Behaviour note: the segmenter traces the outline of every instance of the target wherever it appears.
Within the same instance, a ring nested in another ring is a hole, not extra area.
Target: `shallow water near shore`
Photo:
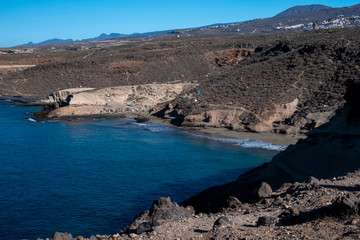
[[[23,238],[32,239],[50,237],[55,231],[70,232],[73,236],[82,235],[88,237],[93,234],[110,234],[118,232],[133,220],[136,214],[150,207],[152,202],[160,196],[169,196],[178,203],[206,188],[234,180],[242,173],[271,159],[282,147],[252,141],[207,137],[191,134],[176,128],[154,124],[139,124],[129,119],[108,119],[43,122],[34,122],[25,119],[32,116],[26,112],[38,111],[40,107],[13,107],[11,102],[0,102],[0,225],[1,239],[18,239]]]

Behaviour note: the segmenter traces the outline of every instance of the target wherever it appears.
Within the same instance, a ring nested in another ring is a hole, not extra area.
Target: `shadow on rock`
[[[358,119],[360,96],[360,82],[349,81],[347,85],[347,91],[345,98],[347,102],[343,109],[339,110],[331,121],[310,132],[307,139],[301,140],[295,145],[290,146],[284,151],[275,156],[270,163],[258,167],[240,176],[236,181],[223,185],[210,188],[192,197],[184,202],[184,206],[193,206],[196,212],[217,212],[227,205],[226,201],[231,195],[237,198],[242,202],[253,202],[265,197],[260,195],[254,197],[254,193],[260,189],[264,181],[274,189],[278,189],[283,183],[303,182],[311,176],[318,178],[331,178],[342,175],[360,168],[359,154],[360,150],[360,125]]]
[[[194,213],[193,209],[189,207],[188,208],[180,207],[176,202],[172,202],[169,197],[161,197],[153,202],[152,207],[148,210],[145,211],[137,216],[132,224],[127,227],[125,231],[127,233],[133,233],[140,234],[144,232],[148,232],[153,230],[153,228],[171,220],[175,220],[192,217]]]

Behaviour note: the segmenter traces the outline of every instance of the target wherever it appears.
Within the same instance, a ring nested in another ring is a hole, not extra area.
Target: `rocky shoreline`
[[[254,35],[241,37],[191,38],[180,41],[147,42],[93,52],[83,58],[77,53],[68,54],[58,53],[61,61],[53,60],[47,64],[40,64],[26,71],[21,71],[1,76],[2,94],[28,94],[32,96],[44,96],[51,91],[56,91],[45,100],[26,101],[19,97],[8,98],[23,105],[44,105],[46,110],[35,117],[39,119],[61,119],[105,117],[126,117],[163,124],[171,124],[207,134],[235,138],[250,138],[251,134],[260,141],[289,145],[298,142],[273,158],[271,162],[252,170],[230,183],[205,190],[184,202],[182,207],[165,198],[155,201],[151,208],[138,216],[133,223],[123,232],[105,236],[97,235],[87,239],[288,239],[359,239],[359,167],[360,145],[359,28],[342,31],[316,32],[292,35]],[[56,233],[51,239],[86,239],[65,233]],[[24,56],[17,55],[19,64]]]
[[[360,171],[353,171],[360,167],[354,162],[346,162],[346,159],[356,159],[359,136],[357,121],[358,116],[357,95],[352,92],[359,92],[356,83],[347,95],[348,101],[343,110],[339,111],[332,121],[309,133],[307,139],[301,141],[276,157],[268,164],[254,169],[243,175],[234,183],[209,189],[185,202],[183,207],[171,202],[170,198],[161,198],[155,201],[150,209],[138,215],[133,222],[124,231],[110,235],[97,235],[87,238],[80,236],[74,237],[68,233],[56,233],[48,239],[54,240],[107,239],[111,240],[124,239],[280,239],[314,239],[325,238],[334,239],[338,238],[347,239],[352,239],[360,237],[360,232],[357,231],[360,221],[358,210],[360,206],[360,189],[358,183],[360,179]],[[126,117],[137,118],[143,121],[170,123],[169,119],[165,120],[149,115],[129,113],[128,115],[122,114],[108,114],[112,117]],[[335,147],[341,151],[334,156],[333,161],[330,156],[325,157],[321,155],[335,142],[340,140],[342,144]],[[318,159],[323,159],[317,166],[309,156],[303,158],[307,151]],[[329,172],[327,165],[334,161],[339,162],[335,167],[336,172]],[[302,171],[306,169],[311,172],[297,174],[293,170],[289,176],[290,165],[297,171]],[[321,154],[317,145],[321,143],[329,146],[324,147]],[[20,102],[29,105],[31,101],[24,98]],[[306,167],[311,165],[308,161],[315,165],[310,169]],[[312,153],[310,149],[315,149],[317,153]],[[97,117],[106,117],[103,113]],[[202,208],[203,202],[208,207]],[[331,139],[328,144],[325,139]],[[346,154],[347,150],[353,154]],[[338,176],[329,178],[325,176]],[[92,118],[97,116],[87,115]],[[317,175],[318,179],[312,177]]]
[[[345,95],[346,103],[343,109],[339,110],[330,122],[310,132],[305,140],[300,141],[274,157],[272,161],[254,169],[242,175],[234,182],[208,189],[185,201],[182,207],[175,203],[171,202],[170,198],[160,198],[153,203],[150,209],[136,216],[135,220],[124,231],[110,235],[98,235],[86,238],[80,236],[73,238],[71,234],[65,233],[57,233],[49,239],[55,240],[92,239],[112,240],[125,239],[288,239],[356,239],[360,237],[360,219],[359,215],[360,203],[360,164],[358,160],[360,149],[359,100],[360,85],[356,83],[349,83],[348,90]]]
[[[161,198],[155,201],[150,209],[138,215],[132,224],[123,232],[107,235],[95,235],[88,238],[80,236],[73,237],[70,233],[55,233],[49,240],[109,240],[132,239],[232,239],[358,239],[360,235],[359,229],[360,223],[359,211],[360,203],[360,188],[358,184],[360,180],[360,171],[355,171],[339,177],[330,179],[318,179],[311,177],[305,182],[286,183],[274,192],[270,189],[258,191],[261,196],[260,200],[255,203],[243,203],[233,196],[226,199],[224,206],[219,212],[210,214],[202,213],[197,214],[190,208],[184,208],[171,201],[170,198]]]

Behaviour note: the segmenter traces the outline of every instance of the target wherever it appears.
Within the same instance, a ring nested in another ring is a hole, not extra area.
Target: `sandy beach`
[[[234,139],[245,139],[258,140],[262,142],[285,146],[296,144],[298,140],[306,138],[306,135],[287,135],[265,132],[258,133],[252,132],[238,131],[230,130],[226,128],[204,127],[185,127],[179,126],[180,129],[196,134],[209,135],[207,136],[220,137]],[[158,117],[142,112],[124,112],[122,113],[107,113],[84,115],[71,115],[56,117],[51,119],[70,119],[93,118],[122,118],[137,119],[142,122],[159,124],[173,127],[177,127],[170,123],[171,119],[158,118]]]
[[[265,133],[243,132],[235,131],[224,128],[188,128],[184,127],[183,130],[193,132],[198,134],[202,134],[220,137],[236,139],[245,139],[258,140],[266,143],[270,143],[274,145],[281,145],[286,146],[295,144],[300,139],[306,138],[304,136],[284,135],[273,133]]]
[[[191,132],[197,134],[202,134],[217,137],[221,137],[235,139],[245,139],[258,140],[266,143],[270,143],[274,145],[281,145],[286,146],[296,144],[299,139],[303,139],[307,136],[303,135],[294,136],[296,135],[286,135],[273,133],[269,133],[265,132],[259,133],[239,131],[230,130],[225,128],[205,127],[178,127],[183,130]],[[148,118],[150,123],[154,123],[158,124],[171,126],[176,127],[170,123],[170,119],[166,119],[158,118],[154,116],[141,113],[126,113],[126,118],[136,118],[141,117]]]

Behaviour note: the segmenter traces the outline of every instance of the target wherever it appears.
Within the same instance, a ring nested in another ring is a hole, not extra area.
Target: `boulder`
[[[151,208],[136,216],[136,217],[133,223],[127,227],[126,231],[139,234],[145,232],[151,231],[155,227],[160,225],[166,222],[183,218],[187,218],[192,217],[192,213],[191,209],[185,209],[184,207],[180,207],[176,202],[172,202],[169,197],[162,197],[154,201]]]
[[[259,217],[256,225],[259,226],[270,226],[275,224],[276,222],[276,218],[271,216],[261,216],[263,217]]]
[[[71,234],[66,232],[66,233],[57,232],[49,239],[52,240],[72,240],[74,239]]]
[[[357,214],[359,210],[359,202],[360,204],[359,198],[358,198],[353,194],[349,193],[348,195],[343,197],[339,197],[330,207],[327,211],[327,214],[329,214],[335,217],[343,218],[349,215]]]
[[[136,230],[136,234],[141,234],[141,233],[150,231],[152,228],[151,224],[147,222],[144,222],[140,224],[139,225]]]
[[[223,216],[224,217],[221,217],[214,222],[213,229],[216,229],[229,226],[233,224],[228,218]]]
[[[239,201],[236,197],[230,196],[226,201],[226,206],[227,208],[231,208],[236,209],[241,207],[242,205],[241,201]]]
[[[307,183],[314,185],[319,185],[320,181],[316,178],[312,176],[310,176],[306,182]]]
[[[266,182],[262,182],[258,187],[254,188],[251,197],[250,202],[255,202],[261,199],[262,198],[270,196],[272,194],[272,190],[271,186],[267,183]]]
[[[172,202],[170,198],[168,198],[162,197],[154,201],[150,210],[149,215],[153,222],[154,221],[160,222],[173,219],[185,218],[193,216],[184,208],[179,206],[176,202]]]

